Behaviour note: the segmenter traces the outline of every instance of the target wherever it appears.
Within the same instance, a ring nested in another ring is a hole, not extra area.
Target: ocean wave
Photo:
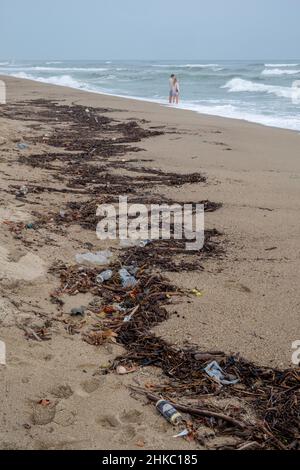
[[[63,63],[60,61],[50,61],[45,63],[47,64],[45,65],[59,64]]]
[[[15,77],[17,78],[21,78],[40,82],[48,84],[52,84],[57,85],[64,86],[77,89],[83,89],[87,90],[87,85],[75,79],[69,75],[54,76],[48,77],[38,77],[28,74],[24,72],[18,72],[16,73],[11,73],[10,75]]]
[[[300,65],[299,63],[270,63],[268,64],[264,64],[266,68],[267,67],[276,67],[274,68],[283,67],[295,67]]]
[[[270,68],[272,69],[267,69],[263,70],[262,75],[267,76],[272,76],[291,75],[296,75],[300,73],[300,70],[298,69],[288,69]]]
[[[277,96],[277,97],[288,98],[290,99],[296,104],[300,103],[300,89],[298,86],[298,81],[291,87],[280,86],[263,84],[259,83],[253,82],[239,78],[234,78],[221,87],[226,89],[230,92],[248,92],[273,94]]]
[[[56,67],[34,66],[24,67],[16,66],[10,66],[10,71],[13,67],[16,71],[18,70],[28,72],[99,72],[106,71],[109,69],[105,68],[97,67],[92,68],[78,67]]]
[[[207,68],[220,67],[220,65],[218,64],[183,64],[179,65],[173,64],[153,64],[150,66],[154,67],[173,68]]]
[[[201,105],[190,103],[181,103],[180,108],[194,111],[199,113],[217,116],[227,118],[243,120],[248,122],[262,124],[262,125],[293,130],[300,131],[300,116],[273,116],[256,113],[246,112],[235,106],[226,104],[213,106]]]

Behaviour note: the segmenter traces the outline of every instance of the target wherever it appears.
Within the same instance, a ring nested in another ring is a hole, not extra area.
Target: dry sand
[[[203,350],[219,350],[237,353],[262,365],[282,368],[291,367],[292,342],[300,339],[299,311],[300,225],[300,160],[299,155],[300,135],[294,132],[269,128],[244,122],[202,115],[149,103],[84,92],[17,79],[4,77],[8,88],[8,104],[24,100],[44,98],[91,106],[118,109],[112,116],[120,120],[134,119],[150,121],[145,126],[166,126],[168,133],[144,140],[139,144],[145,151],[138,154],[140,165],[180,173],[201,172],[207,176],[207,183],[164,188],[162,193],[179,201],[197,201],[207,199],[224,204],[220,210],[206,215],[206,228],[216,228],[223,233],[225,256],[204,262],[205,271],[168,273],[170,280],[180,287],[201,289],[202,298],[183,299],[172,309],[178,312],[154,331],[174,344],[196,343]],[[19,155],[47,151],[47,145],[36,145],[24,150],[17,149],[16,144],[35,132],[25,121],[3,119],[0,107],[0,281],[0,339],[7,344],[7,366],[0,366],[0,389],[2,400],[0,424],[0,447],[22,449],[122,449],[143,447],[147,449],[192,449],[196,444],[172,438],[173,430],[151,407],[131,397],[127,388],[128,384],[159,380],[161,372],[148,368],[126,377],[116,375],[94,376],[95,371],[107,365],[123,348],[111,344],[97,348],[82,341],[78,335],[71,336],[58,325],[53,327],[51,340],[40,342],[25,339],[24,329],[33,327],[57,314],[56,306],[50,303],[49,294],[57,285],[57,279],[47,272],[55,258],[71,263],[76,253],[83,250],[83,243],[91,242],[99,250],[104,246],[93,233],[88,234],[78,226],[72,226],[64,236],[50,232],[48,245],[44,235],[32,230],[25,245],[10,232],[3,220],[31,222],[33,210],[45,211],[62,206],[70,195],[41,193],[38,205],[20,201],[7,191],[11,185],[21,186],[33,181],[45,186],[52,185],[50,173],[15,163]],[[86,296],[65,299],[65,310],[88,303],[91,299]],[[36,404],[41,399],[51,399],[51,407],[41,407]],[[50,132],[46,123],[43,132]]]

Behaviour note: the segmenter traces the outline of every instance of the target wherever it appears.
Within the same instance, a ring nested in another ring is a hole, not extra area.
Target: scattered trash
[[[225,375],[222,369],[216,361],[213,361],[204,369],[207,374],[212,378],[223,385],[232,385],[236,384],[239,380],[240,379],[234,378],[229,374]]]
[[[18,143],[17,145],[18,149],[23,150],[27,149],[28,147],[29,149],[29,145],[25,143]]]
[[[181,414],[167,401],[163,399],[161,399],[156,403],[156,407],[159,412],[164,416],[167,421],[174,425],[178,425],[182,420],[183,419]]]
[[[195,288],[196,289],[192,289],[190,292],[190,293],[199,298],[203,296],[203,292],[202,292],[199,290]]]
[[[111,279],[113,275],[113,271],[109,270],[108,270],[101,272],[96,278],[96,282],[100,284]]]
[[[123,322],[127,322],[131,321],[131,320],[133,316],[137,311],[139,309],[139,305],[137,305],[129,315],[125,316]]]
[[[76,262],[79,264],[87,262],[88,263],[99,265],[108,265],[110,262],[112,255],[111,251],[107,250],[103,250],[105,251],[101,251],[94,253],[89,252],[82,254],[77,254],[75,258],[76,258]]]
[[[59,214],[61,218],[65,218],[66,212],[64,210],[60,210]]]
[[[25,186],[21,186],[16,192],[16,197],[26,197],[27,193],[28,195],[28,190],[27,186],[23,185]]]
[[[121,239],[120,242],[120,247],[125,248],[136,247],[140,247],[142,248],[146,246],[150,243],[151,243],[151,240],[147,240],[135,239],[128,238],[126,239]]]
[[[136,286],[137,282],[136,278],[129,273],[125,268],[119,270],[119,274],[123,288],[132,288]]]
[[[27,225],[26,223],[26,228],[29,229],[34,229],[35,227],[34,223],[28,223]]]
[[[186,429],[182,431],[176,435],[173,436],[173,438],[184,437],[188,436],[190,433],[191,432],[187,429]]]
[[[137,273],[139,268],[135,265],[130,265],[128,266],[124,266],[124,270],[125,268],[131,275],[135,276]]]
[[[123,312],[123,313],[126,312],[127,309],[119,304],[113,304],[113,308],[114,307],[116,311]]]
[[[116,369],[117,374],[122,375],[124,375],[132,373],[136,371],[137,369],[137,367],[126,368],[125,366],[119,365]]]
[[[0,340],[0,365],[6,365],[6,345],[4,341]]]
[[[84,306],[80,306],[82,307],[73,308],[70,313],[71,316],[84,316],[84,315],[86,308]]]
[[[139,244],[139,245],[141,248],[145,247],[152,242],[150,241],[152,240],[141,240]]]

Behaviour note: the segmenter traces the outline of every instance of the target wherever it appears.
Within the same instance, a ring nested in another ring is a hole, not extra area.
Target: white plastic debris
[[[121,248],[140,247],[142,248],[148,245],[151,241],[150,240],[134,239],[128,238],[126,239],[121,239],[120,242],[120,246]]]
[[[130,274],[125,268],[119,270],[119,275],[121,279],[122,286],[125,288],[134,288],[137,283],[137,281],[135,277]]]
[[[184,437],[189,435],[189,431],[186,429],[182,431],[176,435],[173,436],[173,438]]]
[[[131,321],[132,318],[139,308],[139,305],[137,305],[132,311],[131,313],[125,316],[123,322],[127,322]]]
[[[23,150],[27,149],[29,146],[28,144],[24,143],[18,143],[17,145],[18,149]]]
[[[240,379],[231,379],[228,375],[226,380],[226,375],[223,371],[219,364],[215,361],[213,361],[209,364],[208,364],[206,368],[204,369],[207,374],[212,378],[223,385],[232,385],[236,384],[239,380]]]
[[[85,263],[89,263],[99,265],[108,265],[110,262],[112,255],[111,251],[107,250],[103,250],[105,251],[101,251],[94,253],[89,252],[81,254],[76,254],[76,261],[78,264]]]
[[[109,270],[108,270],[101,272],[96,278],[96,282],[99,284],[101,284],[106,281],[112,278],[113,274],[113,271]]]

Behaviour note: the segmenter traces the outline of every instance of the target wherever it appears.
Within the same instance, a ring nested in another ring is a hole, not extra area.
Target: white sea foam
[[[298,69],[285,69],[273,68],[269,68],[271,69],[267,69],[263,70],[262,75],[267,76],[271,76],[290,75],[296,75],[300,73],[300,70]]]
[[[88,67],[54,67],[36,66],[26,67],[14,66],[10,66],[10,70],[14,69],[15,71],[36,72],[100,72],[109,70],[107,68],[99,67],[90,68]]]
[[[194,111],[199,113],[217,116],[226,118],[237,119],[272,127],[289,129],[291,130],[300,131],[300,116],[273,116],[251,112],[246,112],[232,105],[222,105],[210,106],[194,104],[192,102],[188,103],[181,103],[180,108]]]
[[[299,63],[270,63],[268,64],[269,63],[265,64],[264,63],[265,67],[276,67],[274,68],[283,67],[295,67],[300,65]]]
[[[173,64],[152,64],[152,67],[172,68],[210,68],[219,67],[219,64],[183,64],[179,65]]]
[[[292,87],[278,86],[274,85],[270,85],[253,82],[239,78],[234,78],[225,84],[222,88],[226,88],[230,92],[242,92],[263,93],[272,94],[278,97],[291,99],[295,104],[300,103],[300,89],[299,85],[296,80]]]
[[[24,72],[16,72],[18,73],[10,74],[18,78],[29,79],[27,80],[32,80],[44,83],[70,87],[70,88],[83,89],[87,90],[87,86],[69,75],[54,76],[48,77],[38,77],[28,74]]]

